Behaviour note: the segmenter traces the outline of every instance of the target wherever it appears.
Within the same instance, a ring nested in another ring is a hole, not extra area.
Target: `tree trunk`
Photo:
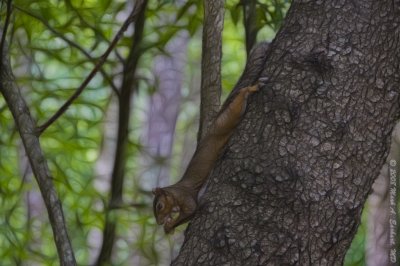
[[[224,0],[204,0],[204,18],[202,46],[201,79],[201,95],[200,116],[198,136],[198,141],[203,138],[213,120],[216,116],[220,108],[221,84],[221,69],[222,47],[222,33],[224,21]]]
[[[257,94],[250,96],[247,113],[226,147],[225,153],[210,175],[207,189],[200,201],[197,213],[187,229],[185,242],[173,265],[340,265],[358,228],[361,212],[374,180],[387,157],[392,129],[399,115],[400,61],[400,1],[357,1],[293,1],[283,26],[266,54],[266,62],[261,68],[262,72],[259,77],[268,77],[269,81]]]

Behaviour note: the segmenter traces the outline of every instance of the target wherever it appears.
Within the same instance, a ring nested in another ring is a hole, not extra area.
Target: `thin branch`
[[[99,36],[105,41],[109,44],[110,44],[110,42],[104,35],[100,30],[86,21],[79,12],[79,10],[73,6],[74,5],[70,2],[67,2],[66,5],[72,9],[75,13],[81,22],[82,23],[92,30],[95,34]],[[116,57],[117,57],[120,62],[121,63],[125,62],[124,61],[122,57],[116,49],[114,52]]]
[[[257,40],[257,36],[259,29],[257,26],[257,5],[256,1],[243,1],[243,22],[245,30],[246,46],[247,57],[248,57],[251,51]]]
[[[5,24],[3,28],[2,37],[1,35],[0,51],[0,55],[2,55],[3,54],[6,37],[8,28],[10,22],[11,12],[11,4],[12,0],[8,0],[7,3],[7,10],[6,15]],[[1,69],[3,62],[0,62],[0,69]]]
[[[78,50],[83,54],[90,60],[95,63],[95,59],[83,48],[76,43],[69,39],[59,32],[52,27],[49,23],[39,16],[27,10],[26,10],[14,5],[14,8],[23,13],[39,21],[56,36],[63,40],[69,45],[72,47],[76,48]],[[104,78],[110,85],[114,92],[119,96],[119,92],[116,86],[113,82],[112,80],[102,68],[101,67],[99,71],[100,71]]]
[[[123,35],[123,34],[127,29],[129,25],[137,19],[140,10],[143,3],[143,0],[137,2],[131,13],[126,20],[117,33],[110,45],[105,52],[100,58],[98,62],[88,76],[81,85],[75,92],[60,108],[49,120],[42,125],[37,128],[39,136],[42,133],[59,118],[80,95],[101,67],[105,62],[107,58]]]
[[[222,49],[222,33],[224,22],[224,0],[204,0],[204,18],[203,25],[202,48],[201,73],[201,93],[200,116],[198,136],[198,141],[200,141],[205,135],[209,127],[216,116],[220,107],[220,99],[222,86],[221,83],[221,71]]]
[[[141,48],[143,37],[144,24],[146,19],[145,14],[148,0],[144,0],[139,13],[138,18],[135,22],[135,30],[133,35],[129,54],[123,69],[123,76],[121,88],[121,94],[119,102],[117,143],[115,149],[115,156],[111,181],[111,185],[110,198],[106,212],[106,218],[103,233],[103,239],[101,249],[97,259],[96,265],[107,265],[111,264],[111,256],[117,234],[116,235],[117,222],[113,219],[111,219],[109,214],[112,207],[122,204],[123,200],[122,198],[126,164],[126,151],[129,140],[129,123],[131,114],[130,107],[133,93],[137,87],[137,82],[136,75],[138,63],[140,58],[143,53]]]
[[[44,202],[46,206],[48,215],[52,229],[55,243],[59,257],[60,265],[64,266],[72,266],[76,265],[75,257],[72,248],[67,231],[62,207],[56,190],[52,181],[52,177],[48,168],[47,162],[42,151],[38,137],[35,135],[36,127],[34,120],[31,115],[28,107],[21,94],[20,90],[15,81],[11,68],[5,39],[3,39],[2,46],[0,77],[0,90],[12,114],[23,144],[33,172],[41,193]]]

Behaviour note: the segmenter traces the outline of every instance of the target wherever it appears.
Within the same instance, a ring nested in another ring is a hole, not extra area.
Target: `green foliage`
[[[256,13],[257,29],[259,30],[263,28],[267,25],[275,31],[279,29],[289,5],[290,1],[286,0],[260,0],[256,2]],[[243,17],[242,9],[243,3],[232,0],[227,0],[227,10],[229,11],[233,24],[238,25],[238,23],[242,21],[242,15]]]
[[[347,253],[345,258],[344,265],[349,266],[361,266],[366,265],[365,254],[365,247],[367,231],[367,224],[366,226],[367,220],[368,208],[364,208],[361,225],[359,227],[356,235],[352,242],[351,246]]]

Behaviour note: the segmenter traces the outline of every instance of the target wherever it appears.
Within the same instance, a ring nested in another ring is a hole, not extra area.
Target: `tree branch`
[[[92,57],[85,49],[66,37],[62,34],[53,28],[49,23],[39,16],[27,10],[26,10],[14,5],[14,8],[39,21],[56,36],[63,40],[69,45],[77,49],[91,61],[94,63],[96,59]],[[101,68],[100,67],[100,72],[104,78],[110,85],[114,92],[119,96],[119,92],[116,86],[106,72]]]
[[[123,34],[127,29],[130,24],[136,20],[141,9],[144,1],[142,0],[136,2],[135,6],[130,14],[120,29],[117,33],[110,45],[104,53],[100,58],[98,62],[88,76],[81,85],[75,92],[60,108],[50,119],[38,128],[38,132],[39,136],[42,133],[59,118],[80,95],[95,75],[99,71],[101,67],[105,62],[107,58],[123,35]]]
[[[79,12],[79,10],[78,9],[74,7],[72,3],[67,1],[65,4],[66,4],[66,6],[71,8],[77,16],[82,24],[91,29],[96,35],[97,36],[99,36],[105,41],[109,44],[110,44],[110,42],[100,30],[86,21]],[[115,50],[114,52],[120,63],[123,63],[124,61],[122,57],[119,53],[118,50]]]
[[[111,182],[111,191],[110,200],[106,210],[106,220],[103,232],[103,240],[101,250],[97,260],[96,265],[109,265],[111,262],[112,251],[116,237],[116,227],[117,225],[115,219],[110,219],[109,213],[114,208],[113,206],[123,205],[122,197],[126,162],[126,149],[128,142],[130,114],[130,107],[132,99],[132,93],[134,92],[136,80],[135,73],[136,75],[137,66],[142,53],[141,47],[143,36],[143,32],[145,20],[145,12],[148,1],[147,0],[143,0],[138,13],[137,19],[135,22],[135,31],[132,40],[132,44],[129,55],[124,66],[123,75],[123,79],[120,92],[121,91],[119,103],[118,132],[114,163]]]
[[[0,91],[4,97],[7,104],[13,116],[24,146],[28,158],[46,206],[54,237],[59,257],[60,265],[71,266],[76,265],[74,254],[67,232],[62,207],[55,188],[52,182],[52,178],[48,168],[47,162],[41,149],[38,137],[36,134],[36,127],[35,123],[15,81],[14,77],[11,70],[10,61],[6,50],[7,50],[5,39],[2,37],[2,56],[0,72]]]
[[[2,37],[1,35],[0,51],[0,55],[3,54],[6,38],[8,27],[10,22],[11,10],[11,4],[12,0],[8,0],[7,3],[7,8],[6,15],[5,24],[3,28]],[[0,62],[0,71],[3,64],[3,63]]]
[[[224,19],[224,0],[204,0],[204,16],[203,29],[202,52],[201,75],[201,94],[200,115],[200,119],[198,137],[198,141],[204,136],[208,128],[218,112],[220,107],[221,85],[221,69],[222,47],[222,34]]]
[[[257,11],[256,7],[257,3],[256,1],[243,1],[243,22],[245,30],[246,44],[246,48],[247,56],[249,56],[251,50],[255,44],[256,43],[258,30],[259,30],[257,26]]]

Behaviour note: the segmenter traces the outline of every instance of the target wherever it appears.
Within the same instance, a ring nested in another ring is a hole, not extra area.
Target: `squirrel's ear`
[[[152,189],[152,193],[155,195],[158,195],[163,193],[163,190],[161,188],[157,187]]]

